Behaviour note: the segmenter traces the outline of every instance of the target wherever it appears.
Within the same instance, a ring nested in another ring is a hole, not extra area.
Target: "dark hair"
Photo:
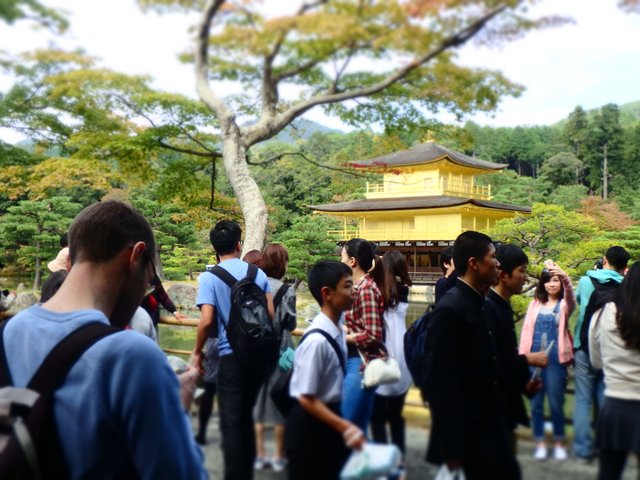
[[[474,258],[481,260],[489,251],[492,244],[491,238],[484,234],[476,231],[466,231],[459,235],[454,242],[453,251],[453,258],[458,276],[462,276],[466,274],[468,266],[469,259]]]
[[[60,244],[61,248],[69,247],[67,246],[69,245],[68,238],[68,233],[66,232],[60,236]]]
[[[152,262],[155,255],[156,247],[152,229],[145,217],[130,205],[116,200],[108,200],[90,205],[81,211],[74,220],[68,232],[71,264],[84,261],[101,263],[112,259],[123,249],[139,241],[146,243],[147,260]]]
[[[289,260],[288,252],[284,246],[280,244],[274,243],[266,246],[262,253],[261,267],[267,276],[276,279],[280,279],[284,276],[286,269],[286,265]]]
[[[443,272],[443,274],[446,274],[447,268],[444,263],[450,264],[453,257],[453,246],[450,246],[443,250],[440,255],[440,267]]]
[[[548,269],[544,268],[540,275],[538,284],[536,288],[534,296],[538,300],[543,303],[547,303],[549,299],[548,293],[544,287],[544,285],[550,281],[553,277],[558,275],[552,275]],[[564,286],[561,281],[561,289],[559,293],[558,300],[561,300],[564,296]]]
[[[257,266],[257,267],[261,267],[262,258],[263,254],[260,250],[251,250],[244,255],[242,259],[243,261]]]
[[[640,262],[634,262],[622,282],[617,294],[615,302],[617,311],[616,318],[617,325],[620,336],[628,349],[633,350],[640,351]]]
[[[376,284],[382,289],[384,282],[384,271],[381,260],[376,253],[376,245],[362,238],[355,238],[348,241],[344,246],[348,256],[355,258],[360,268],[371,276]]]
[[[219,220],[211,230],[209,235],[211,244],[218,255],[226,255],[234,252],[238,243],[241,239],[242,230],[237,222],[230,220]]]
[[[608,262],[616,271],[620,271],[624,270],[627,266],[630,256],[628,252],[623,247],[619,246],[612,246],[606,251],[605,256]]]
[[[342,262],[334,260],[321,260],[311,267],[308,273],[308,284],[309,290],[320,306],[323,305],[321,290],[324,286],[334,290],[342,278],[353,275],[350,267]]]
[[[518,246],[510,244],[501,244],[496,247],[496,258],[500,264],[499,269],[504,272],[510,275],[517,268],[524,265],[528,265],[529,261],[527,256],[523,249]]]
[[[41,291],[40,303],[43,303],[49,300],[59,289],[62,284],[66,278],[68,274],[67,270],[61,269],[50,274],[46,281],[43,283]]]
[[[385,301],[385,305],[394,307],[399,303],[401,295],[401,287],[405,286],[407,287],[412,285],[408,270],[408,266],[405,255],[396,250],[392,250],[385,253],[382,259],[384,270],[384,286],[382,293]]]

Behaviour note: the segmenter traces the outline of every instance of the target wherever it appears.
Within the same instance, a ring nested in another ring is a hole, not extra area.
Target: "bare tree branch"
[[[266,119],[247,129],[245,133],[245,145],[250,146],[272,136],[281,130],[298,117],[315,106],[336,103],[361,97],[370,96],[380,92],[392,85],[402,80],[417,68],[427,63],[448,49],[454,48],[464,44],[484,28],[488,22],[508,7],[502,6],[493,10],[458,32],[444,39],[437,47],[421,57],[415,59],[382,80],[370,86],[341,92],[320,94],[294,105],[274,118]]]
[[[225,2],[225,0],[209,0],[205,8],[198,31],[197,50],[195,59],[196,61],[196,91],[203,102],[217,117],[221,125],[222,131],[226,130],[235,124],[235,118],[233,114],[227,107],[220,97],[213,92],[209,84],[208,77],[209,72],[208,61],[209,38],[211,25],[213,19],[218,12],[220,8]]]

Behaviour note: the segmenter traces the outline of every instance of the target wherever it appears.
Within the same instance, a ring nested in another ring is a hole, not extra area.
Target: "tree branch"
[[[220,8],[225,2],[225,0],[209,0],[204,10],[201,22],[198,29],[197,49],[195,58],[196,62],[196,90],[200,98],[210,111],[215,114],[219,121],[223,130],[227,130],[231,125],[235,123],[234,116],[224,103],[221,98],[214,93],[211,88],[208,81],[209,68],[208,65],[208,54],[210,30],[213,19],[218,12]]]
[[[419,67],[427,63],[448,49],[454,48],[464,44],[484,28],[488,22],[508,7],[502,6],[493,10],[458,32],[444,39],[437,47],[421,57],[415,59],[382,80],[370,86],[336,93],[328,93],[316,95],[291,107],[270,121],[265,125],[261,123],[246,131],[245,144],[250,146],[274,135],[283,129],[296,118],[300,116],[315,106],[336,103],[361,97],[371,96],[384,90],[390,86],[402,80]]]
[[[216,151],[212,151],[202,152],[190,149],[179,147],[174,146],[163,141],[159,139],[159,145],[164,148],[170,150],[181,153],[189,154],[191,155],[210,158],[222,158],[222,154]]]
[[[348,174],[356,177],[369,178],[371,177],[371,175],[359,173],[351,169],[329,166],[313,160],[308,157],[302,152],[283,152],[269,159],[259,162],[253,162],[247,159],[247,164],[255,166],[264,166],[275,162],[287,156],[298,156],[310,164],[326,169]]]

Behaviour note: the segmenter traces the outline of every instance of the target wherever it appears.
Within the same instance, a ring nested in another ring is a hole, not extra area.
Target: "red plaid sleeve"
[[[363,280],[358,286],[351,311],[346,316],[348,329],[354,334],[354,339],[359,350],[368,360],[373,357],[383,356],[387,354],[384,345],[384,329],[383,318],[384,306],[381,293],[373,281],[368,275]]]

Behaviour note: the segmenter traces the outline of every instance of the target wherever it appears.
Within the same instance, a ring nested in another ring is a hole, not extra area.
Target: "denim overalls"
[[[541,371],[540,377],[543,383],[543,387],[531,400],[531,414],[534,440],[541,441],[544,437],[544,398],[546,394],[551,412],[554,438],[558,440],[564,439],[565,431],[564,399],[567,382],[567,367],[559,363],[558,344],[558,325],[560,306],[560,300],[555,305],[552,313],[538,313],[535,323],[531,352],[544,351],[553,340],[554,344],[549,354],[549,365]]]

